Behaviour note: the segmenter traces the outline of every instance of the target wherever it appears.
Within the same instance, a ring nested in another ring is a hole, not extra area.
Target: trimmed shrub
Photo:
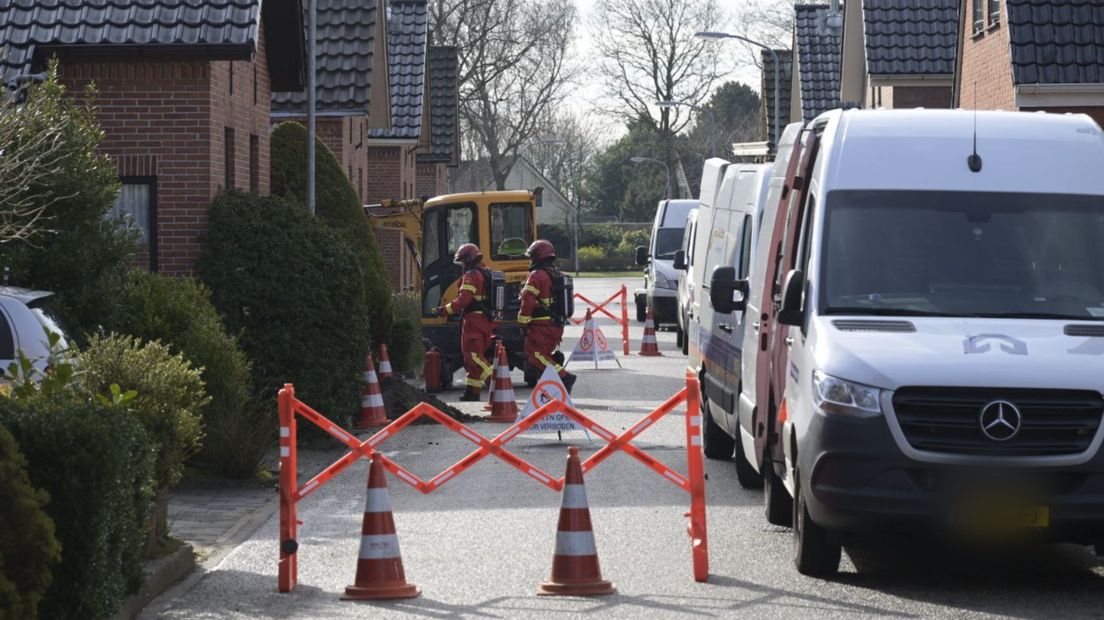
[[[256,425],[265,423],[258,418],[258,409],[250,401],[250,364],[235,338],[228,334],[210,298],[210,292],[202,283],[190,278],[171,278],[143,271],[132,271],[128,276],[126,287],[121,297],[119,319],[109,330],[135,336],[144,340],[161,340],[172,352],[181,354],[200,370],[211,402],[202,410],[205,435],[201,455],[201,460],[223,475],[245,477],[255,474],[270,443],[265,433],[256,431]]]
[[[132,234],[122,231],[117,223],[104,220],[115,202],[118,189],[117,168],[111,159],[98,150],[105,135],[95,122],[91,90],[86,96],[88,106],[76,103],[57,80],[57,64],[52,62],[46,82],[31,88],[25,104],[5,114],[15,115],[19,129],[14,140],[58,145],[58,157],[49,174],[26,186],[25,195],[50,202],[40,227],[47,230],[28,242],[4,244],[1,259],[11,270],[11,282],[21,286],[56,291],[55,304],[78,341],[83,333],[92,330],[114,312],[116,297],[134,247]],[[0,153],[7,153],[13,145],[0,143]]]
[[[420,371],[423,365],[425,352],[421,331],[421,300],[420,295],[413,293],[402,293],[394,297],[395,320],[392,330],[391,344],[389,350],[393,366],[397,372]]]
[[[388,343],[389,347],[395,344],[391,337],[392,315],[392,295],[381,253],[357,192],[334,155],[320,140],[316,140],[316,210],[325,222],[335,230],[354,252],[364,280],[363,288],[368,309],[373,343]],[[271,174],[273,195],[284,197],[296,204],[305,205],[307,192],[306,157],[308,133],[300,123],[286,122],[276,127],[271,134]]]
[[[55,523],[57,538],[61,545],[61,561],[53,573],[54,580],[40,604],[40,616],[50,618],[97,619],[113,615],[124,596],[137,591],[142,582],[142,556],[146,519],[149,512],[154,453],[146,433],[135,417],[113,407],[70,399],[46,398],[0,399],[0,422],[9,429],[26,457],[31,483],[49,494],[50,501],[45,510]]]
[[[343,420],[357,411],[364,359],[368,351],[368,311],[363,290],[363,278],[353,252],[318,218],[281,199],[231,192],[216,197],[209,211],[209,228],[198,266],[203,281],[211,289],[211,298],[231,334],[237,334],[243,350],[252,362],[253,392],[271,416],[253,430],[261,434],[275,431],[275,398],[283,383],[294,382],[298,397],[334,420]]]
[[[48,496],[31,485],[26,470],[26,461],[12,436],[4,427],[0,425],[0,523],[6,524],[0,530],[0,618],[36,618],[39,603],[51,582],[51,567],[59,560],[59,547],[55,534],[53,521],[45,514],[44,507],[48,501]]]

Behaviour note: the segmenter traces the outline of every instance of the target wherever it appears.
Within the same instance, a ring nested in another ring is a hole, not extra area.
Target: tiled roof
[[[842,57],[842,33],[830,31],[824,24],[829,6],[821,4],[796,4],[795,9],[795,40],[799,70],[800,90],[803,120],[808,121],[826,111],[840,107],[840,76]]]
[[[317,0],[316,65],[316,81],[317,89],[316,110],[321,113],[329,112],[368,113],[372,71],[378,0]],[[306,112],[306,92],[294,93],[272,93],[272,112]]]
[[[768,143],[768,147],[772,152],[776,143],[774,119],[774,85],[775,75],[773,57],[767,50],[762,50],[761,55],[763,65],[761,90],[762,96],[762,135]],[[775,50],[779,59],[779,111],[781,118],[778,126],[784,129],[790,121],[793,69],[793,56],[791,50]]]
[[[419,154],[418,161],[430,163],[458,163],[458,81],[459,73],[457,48],[450,46],[433,46],[428,49],[428,89],[430,112],[431,143],[429,151]]]
[[[1007,0],[1008,24],[1011,47],[1014,83],[1019,84],[1057,84],[1104,83],[1104,4],[1098,0]]]
[[[391,129],[371,129],[370,138],[415,139],[420,138],[425,86],[427,23],[427,0],[392,0],[388,8],[388,55],[391,110]]]
[[[957,41],[959,0],[863,0],[863,12],[867,67],[869,75],[952,75],[954,70]]]
[[[201,48],[204,55],[218,58],[249,59],[257,43],[261,12],[261,0],[0,0],[0,79],[6,81],[18,75],[29,73],[35,60],[41,61],[48,48],[78,51],[107,46],[132,46],[144,53],[181,51],[182,47]],[[298,15],[288,3],[281,0],[288,19],[297,19]]]

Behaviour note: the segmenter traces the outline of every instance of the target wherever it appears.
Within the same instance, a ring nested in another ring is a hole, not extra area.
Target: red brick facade
[[[419,198],[430,198],[447,193],[447,165],[442,163],[418,163],[416,174],[416,196]]]
[[[939,109],[952,107],[953,95],[951,86],[936,87],[928,86],[898,86],[893,88],[893,108],[924,108]]]
[[[383,256],[390,286],[397,293],[417,291],[420,285],[415,279],[418,272],[416,258],[405,240],[403,232],[397,229],[377,228],[374,231],[381,252]]]
[[[415,157],[413,147],[399,146],[388,146],[376,144],[367,148],[367,189],[365,195],[365,203],[378,203],[384,199],[401,200],[415,197]]]
[[[191,274],[200,251],[210,203],[231,177],[234,188],[269,193],[269,158],[270,86],[263,37],[252,61],[219,61],[156,59],[136,61],[122,56],[109,59],[62,58],[61,78],[73,96],[82,100],[89,81],[96,84],[97,119],[106,134],[101,149],[117,162],[120,177],[128,182],[139,179],[152,182],[155,196],[151,244],[157,251],[157,261],[151,262],[147,253],[140,257],[142,266],[150,265],[170,276]],[[231,155],[233,164],[227,167],[227,155]]]
[[[960,20],[964,31],[959,33],[962,44],[959,68],[957,102],[957,107],[988,110],[1016,110],[1016,102],[1012,71],[1010,42],[1008,32],[1005,2],[1001,2],[1001,17],[999,23],[986,25],[982,32],[975,34],[971,18],[972,0],[963,0],[960,10],[967,18]]]

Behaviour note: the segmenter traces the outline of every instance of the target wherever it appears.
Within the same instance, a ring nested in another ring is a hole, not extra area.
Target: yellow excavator
[[[422,291],[422,332],[427,345],[439,349],[442,355],[442,376],[447,384],[453,372],[462,366],[459,317],[439,318],[432,310],[455,297],[463,270],[452,261],[457,248],[467,242],[480,246],[487,268],[494,272],[502,272],[505,280],[504,294],[495,334],[505,345],[511,367],[524,367],[524,339],[516,322],[519,292],[529,271],[529,261],[525,254],[528,247],[536,238],[536,210],[541,204],[541,187],[531,191],[498,191],[442,195],[426,200],[385,201],[378,205],[364,207],[374,228],[401,229],[408,242],[419,250],[418,261]]]

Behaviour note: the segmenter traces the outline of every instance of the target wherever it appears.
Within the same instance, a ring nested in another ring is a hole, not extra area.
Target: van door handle
[[[758,332],[760,327],[760,321],[756,321],[751,324],[752,328],[754,331]]]
[[[725,332],[730,334],[733,332],[733,328],[729,325],[725,323],[721,323],[718,325],[718,329]]]
[[[795,337],[789,336],[785,339],[785,343],[787,347],[791,347],[794,343],[794,338]]]

